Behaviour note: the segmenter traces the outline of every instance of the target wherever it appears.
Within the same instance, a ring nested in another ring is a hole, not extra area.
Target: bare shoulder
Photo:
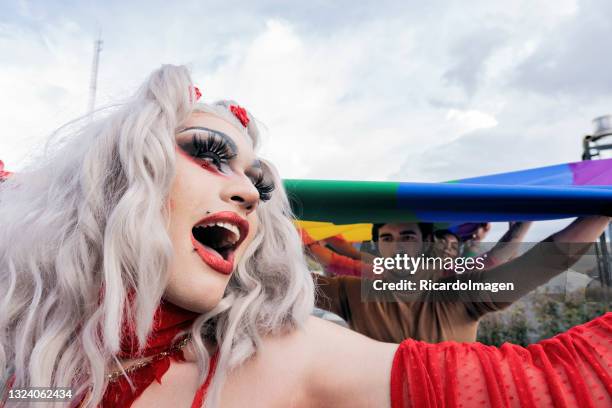
[[[264,339],[261,349],[251,358],[230,374],[223,389],[222,406],[227,407],[241,406],[266,407],[389,407],[389,380],[392,361],[397,345],[378,342],[329,322],[311,316],[301,328],[282,335],[269,336]]]
[[[390,406],[390,375],[393,358],[398,345],[379,342],[330,322],[317,318],[311,317],[304,327],[304,335],[308,341],[311,358],[308,362],[308,379],[309,395],[316,399],[312,406],[355,407],[381,407]]]
[[[295,407],[382,407],[389,406],[390,373],[392,361],[397,345],[378,342],[337,325],[311,316],[301,328],[288,331],[282,334],[266,336],[257,352],[237,367],[229,372],[222,388],[220,406],[225,408],[250,406],[254,408]],[[189,406],[197,388],[197,365],[193,362],[173,363],[164,377],[163,385],[153,383],[136,402],[134,406]]]
[[[308,406],[307,389],[304,385],[304,380],[308,374],[308,345],[304,330],[296,329],[281,334],[265,336],[256,353],[229,373],[223,387],[221,402],[222,407],[298,407]]]

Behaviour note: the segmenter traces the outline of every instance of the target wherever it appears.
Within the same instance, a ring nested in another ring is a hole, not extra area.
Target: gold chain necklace
[[[107,380],[110,382],[114,382],[118,380],[124,373],[129,374],[138,370],[150,364],[160,360],[171,355],[184,348],[188,343],[191,338],[190,334],[188,334],[180,341],[174,345],[169,349],[153,356],[148,360],[142,361],[124,369],[114,371],[106,375]]]

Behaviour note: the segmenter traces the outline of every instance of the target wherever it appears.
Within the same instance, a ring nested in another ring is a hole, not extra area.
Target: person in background
[[[455,259],[460,255],[461,245],[460,237],[451,231],[445,229],[435,231],[432,245],[428,255],[434,257]],[[452,275],[456,272],[450,267],[444,268],[443,275]]]
[[[432,245],[432,249],[429,255],[436,256],[454,258],[458,257],[460,254],[461,245],[462,245],[460,238],[456,234],[449,230],[437,230],[434,234],[434,240]]]
[[[473,270],[458,274],[437,270],[418,271],[412,275],[396,275],[391,279],[430,279],[437,282],[446,282],[456,279],[475,282],[513,282],[516,289],[500,301],[486,293],[475,293],[426,291],[408,300],[399,295],[390,294],[390,299],[364,299],[361,276],[326,276],[315,274],[318,292],[316,306],[339,316],[346,321],[351,329],[377,340],[397,342],[407,338],[436,343],[451,340],[463,342],[475,342],[479,320],[486,314],[504,309],[520,298],[564,271],[579,259],[588,247],[582,239],[598,229],[601,219],[585,217],[578,219],[564,229],[549,237],[520,256],[504,263],[499,262],[479,270]],[[424,253],[429,245],[419,224],[401,224],[376,224],[373,229],[373,238],[378,242],[380,255],[393,258],[396,254],[406,254],[414,257]],[[500,246],[500,255],[494,255],[495,259],[510,259],[515,246]],[[576,253],[568,253],[568,247],[557,243],[576,243],[581,249]],[[517,239],[516,230],[524,231],[528,226],[520,225],[505,235]],[[367,269],[357,269],[355,273],[364,272],[364,276],[372,276]],[[317,248],[318,244],[313,241],[307,245],[311,252],[313,247]],[[371,266],[361,263],[366,268]]]

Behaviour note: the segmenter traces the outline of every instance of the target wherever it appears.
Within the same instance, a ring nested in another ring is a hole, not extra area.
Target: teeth
[[[224,228],[233,233],[232,235],[226,238],[221,244],[221,246],[226,246],[235,244],[240,238],[240,231],[238,227],[232,224],[225,222],[212,222],[214,223],[209,223],[197,225],[196,227],[206,228],[209,227],[216,226]]]
[[[227,229],[233,233],[235,237],[235,242],[239,239],[240,235],[240,231],[239,230],[235,225],[228,223],[217,223],[217,225]]]

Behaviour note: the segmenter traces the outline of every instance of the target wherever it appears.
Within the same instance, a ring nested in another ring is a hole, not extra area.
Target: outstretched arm
[[[563,229],[536,245],[520,256],[506,263],[489,270],[481,271],[472,271],[456,277],[460,280],[494,283],[514,283],[514,291],[503,292],[503,295],[487,292],[473,294],[451,293],[452,296],[472,297],[464,299],[468,311],[475,319],[488,312],[498,310],[507,306],[566,270],[579,260],[591,246],[593,241],[601,234],[608,224],[610,217],[598,216],[580,217]]]
[[[325,243],[333,248],[334,251],[341,255],[343,255],[356,260],[360,260],[362,255],[360,251],[353,247],[349,242],[345,240],[340,236],[334,236],[325,239]]]
[[[610,217],[606,216],[589,216],[578,218],[568,226],[562,230],[556,233],[552,237],[553,241],[557,243],[583,243],[594,242],[603,232],[610,222]]]
[[[325,269],[329,273],[333,275],[350,276],[361,276],[364,269],[371,269],[370,265],[358,260],[353,259],[349,257],[338,254],[316,242],[314,242],[308,246],[309,252]]]
[[[318,241],[314,240],[305,229],[298,229],[303,243],[309,254],[331,275],[352,276],[361,276],[363,271],[371,267],[371,265],[360,260],[339,254],[327,248]]]
[[[609,407],[612,403],[612,312],[555,337],[527,347],[506,344],[498,348],[477,343],[464,343],[448,342],[433,344],[407,339],[399,345],[378,342],[319,319],[311,318],[303,331],[308,355],[304,395],[308,395],[310,406],[419,408],[440,407],[568,407]]]

